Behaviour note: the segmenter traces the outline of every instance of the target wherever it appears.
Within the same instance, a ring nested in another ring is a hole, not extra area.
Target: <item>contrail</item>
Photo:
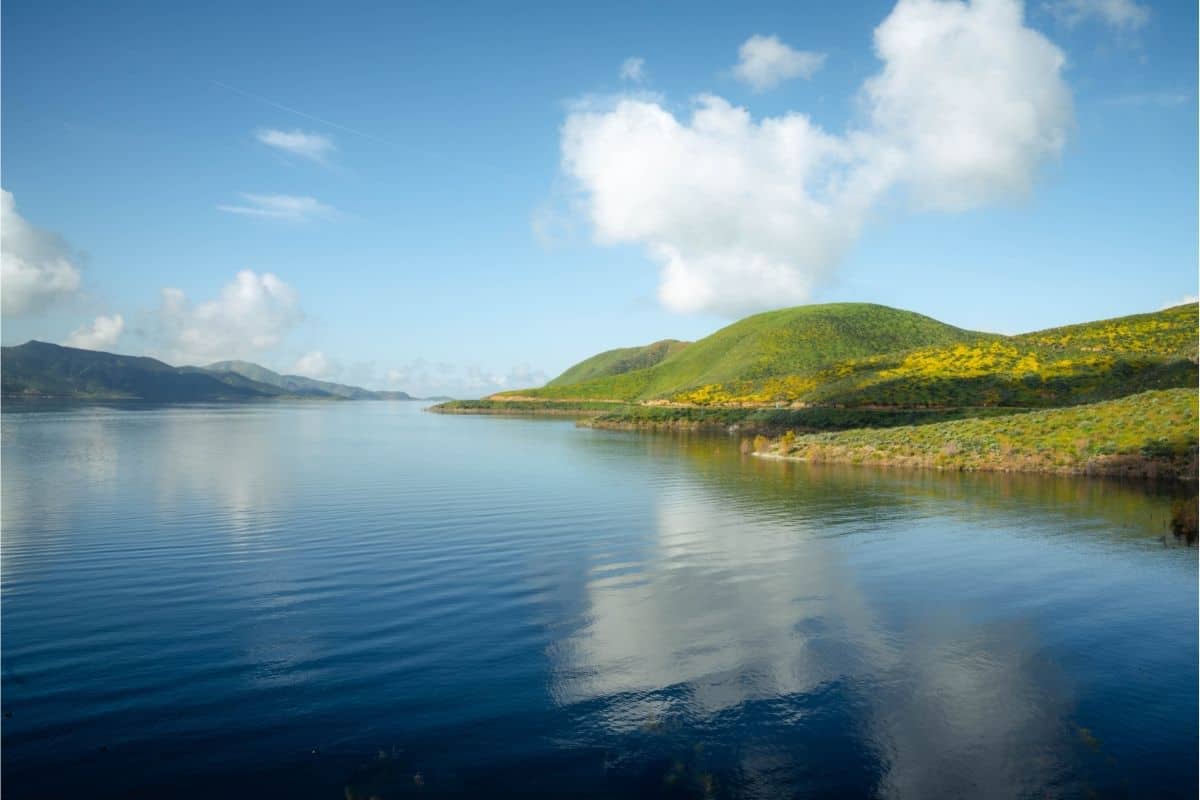
[[[385,145],[389,143],[370,134],[321,118],[273,101],[269,99],[212,79],[213,84],[228,90],[276,108],[314,121],[364,138]]]

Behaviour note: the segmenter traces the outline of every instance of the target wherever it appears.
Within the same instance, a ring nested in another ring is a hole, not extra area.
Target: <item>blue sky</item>
[[[1197,5],[1123,0],[1060,0],[1022,5],[1011,0],[864,2],[847,9],[824,3],[662,4],[211,4],[11,2],[3,5],[4,344],[37,338],[190,361],[240,356],[281,370],[424,393],[478,394],[540,380],[599,350],[666,338],[698,338],[751,311],[801,302],[872,301],[914,310],[964,327],[1009,332],[1156,309],[1197,293]]]

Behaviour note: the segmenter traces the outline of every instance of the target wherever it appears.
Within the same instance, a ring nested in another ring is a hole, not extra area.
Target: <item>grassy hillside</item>
[[[762,454],[808,461],[910,466],[962,470],[1026,471],[1196,478],[1198,398],[1194,387],[1146,392],[1107,402],[1002,416],[902,427],[795,436],[789,433],[772,442],[759,438],[754,446]]]
[[[1150,389],[1192,386],[1197,384],[1196,345],[1200,320],[1196,303],[1153,313],[1082,324],[1012,337],[996,337],[845,361],[825,369],[773,379],[706,386],[672,396],[673,401],[697,404],[794,402],[856,406],[1058,406],[1110,399]]]
[[[1012,337],[1015,342],[1037,346],[1044,351],[1067,354],[1104,353],[1170,359],[1197,359],[1197,327],[1200,320],[1200,305],[1191,302],[1152,313],[1134,315],[1049,329]]]
[[[1196,346],[1199,320],[1196,303],[1152,313],[1082,324],[1010,337],[962,331],[918,315],[877,306],[838,304],[771,312],[746,319],[693,344],[654,367],[586,381],[512,393],[527,398],[608,399],[632,402],[655,400],[690,406],[834,405],[856,407],[945,407],[972,406],[1047,407],[1101,401],[1151,389],[1193,386],[1197,383]]]
[[[229,382],[202,370],[191,368],[177,368],[151,358],[127,356],[67,347],[31,340],[26,344],[0,349],[0,383],[5,396],[39,396],[150,400],[166,402],[263,399],[284,394],[279,388],[245,379]]]
[[[587,359],[569,368],[560,375],[546,384],[551,387],[570,385],[652,367],[680,351],[690,343],[669,339],[638,347],[621,348],[607,351]]]
[[[1020,413],[1029,409],[1011,408],[920,408],[870,409],[815,406],[801,408],[673,406],[630,404],[605,404],[600,413],[590,414],[579,423],[586,427],[633,430],[737,430],[742,432],[778,434],[788,430],[808,432],[917,425],[950,420]],[[495,403],[494,406],[507,406],[511,403]],[[534,405],[526,402],[527,412]]]
[[[705,386],[756,383],[816,370],[847,360],[888,352],[986,339],[990,336],[962,330],[915,313],[871,304],[842,303],[797,307],[750,316],[682,349],[652,367],[570,384],[557,383],[540,389],[513,392],[520,396],[553,399],[594,398],[599,399],[640,400],[669,397]]]

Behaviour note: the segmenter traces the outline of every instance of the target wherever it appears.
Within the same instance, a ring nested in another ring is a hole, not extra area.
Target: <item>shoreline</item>
[[[457,401],[426,409],[436,413],[572,418],[583,428],[651,432],[707,432],[741,436],[742,452],[776,460],[958,471],[1118,477],[1189,482],[1197,481],[1198,399],[1195,389],[1150,390],[1113,400],[1073,406],[1034,409],[1013,407],[909,408],[776,408],[672,407],[577,401]]]
[[[764,460],[794,463],[858,466],[876,469],[922,470],[943,473],[980,473],[1046,475],[1070,477],[1094,477],[1187,483],[1198,483],[1196,454],[1185,460],[1118,456],[1090,460],[1084,464],[1070,465],[1023,462],[1011,463],[983,462],[970,465],[937,463],[936,459],[919,457],[892,459],[874,459],[835,455],[816,458],[805,456],[783,455],[776,452],[748,452],[750,456]]]
[[[862,429],[799,435],[791,431],[773,440],[763,436],[742,440],[743,452],[781,460],[927,468],[949,471],[984,471],[1147,478],[1196,481],[1198,470],[1198,396],[1194,389],[1154,390],[1106,402],[1035,411],[1004,417],[959,420],[875,430]]]
[[[807,433],[884,428],[955,420],[1007,416],[1034,410],[1022,407],[934,407],[930,408],[809,406],[801,407],[751,406],[708,406],[673,404],[639,404],[615,401],[542,400],[523,398],[503,399],[485,398],[478,400],[444,402],[428,408],[433,413],[472,415],[574,417],[580,427],[609,430],[762,434],[777,435],[789,430]]]

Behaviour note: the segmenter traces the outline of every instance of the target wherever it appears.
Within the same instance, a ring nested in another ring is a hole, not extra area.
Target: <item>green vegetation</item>
[[[1111,401],[997,417],[953,421],[878,430],[857,430],[786,437],[772,444],[767,454],[806,461],[920,467],[959,470],[1027,471],[1186,478],[1195,480],[1197,464],[1197,391],[1191,388],[1146,392]]]
[[[729,429],[788,437],[771,444],[763,437],[743,440],[743,452],[773,451],[788,458],[870,464],[893,464],[963,470],[992,470],[1195,477],[1197,348],[1200,308],[1193,303],[1154,312],[1010,336],[965,331],[910,312],[865,304],[830,304],[757,314],[674,351],[665,343],[608,352],[573,367],[546,387],[498,394],[483,401],[442,409],[459,413],[550,413],[583,417],[582,426],[629,429]]]
[[[1042,347],[999,339],[988,342],[965,343],[851,360],[820,371],[757,382],[706,386],[672,396],[672,401],[703,405],[787,403],[906,407],[1003,406],[1034,407],[1058,406],[1109,399],[1153,388],[1172,388],[1196,383],[1197,370],[1195,361],[1170,356],[1097,353],[1063,354]]]
[[[915,313],[869,304],[844,303],[796,307],[751,316],[676,351],[653,366],[568,384],[559,379],[544,388],[506,393],[548,399],[602,399],[632,401],[666,398],[705,386],[765,381],[817,370],[848,360],[883,353],[987,338],[986,334],[967,332]]]
[[[552,387],[570,385],[652,367],[686,347],[690,343],[669,339],[638,347],[622,348],[606,351],[576,364],[545,385]]]
[[[1146,390],[1194,386],[1198,378],[1196,359],[1197,304],[1188,304],[1153,313],[1070,326],[1011,337],[965,331],[913,313],[868,304],[831,304],[782,310],[750,317],[673,353],[654,366],[570,381],[597,372],[584,365],[612,363],[616,350],[577,365],[546,387],[501,394],[522,399],[605,400],[707,408],[828,406],[866,408],[1054,407],[1111,399]]]
[[[616,429],[674,429],[678,430],[733,429],[754,432],[777,433],[787,430],[809,432],[918,425],[941,421],[1012,414],[1027,410],[1018,408],[975,408],[967,407],[942,409],[898,408],[875,409],[816,406],[801,408],[707,407],[703,406],[606,404],[606,412],[581,422],[583,426]],[[537,402],[526,402],[528,410],[536,410]]]
[[[1159,312],[1135,315],[1045,330],[1013,337],[1017,341],[1027,342],[1046,349],[1067,353],[1099,352],[1120,353],[1149,357],[1186,359],[1195,361],[1197,357],[1197,329],[1198,307],[1195,302],[1172,307]]]
[[[427,409],[436,413],[453,414],[484,414],[521,416],[536,415],[571,416],[580,417],[610,412],[616,407],[625,408],[623,404],[606,401],[557,401],[485,398],[478,400],[452,400],[444,402]]]
[[[159,402],[234,401],[280,398],[359,399],[411,399],[404,392],[376,392],[294,376],[280,375],[257,365],[244,362],[221,362],[208,368],[174,367],[152,358],[127,356],[31,341],[19,346],[0,348],[0,382],[5,397],[44,397],[104,400],[143,400]]]

